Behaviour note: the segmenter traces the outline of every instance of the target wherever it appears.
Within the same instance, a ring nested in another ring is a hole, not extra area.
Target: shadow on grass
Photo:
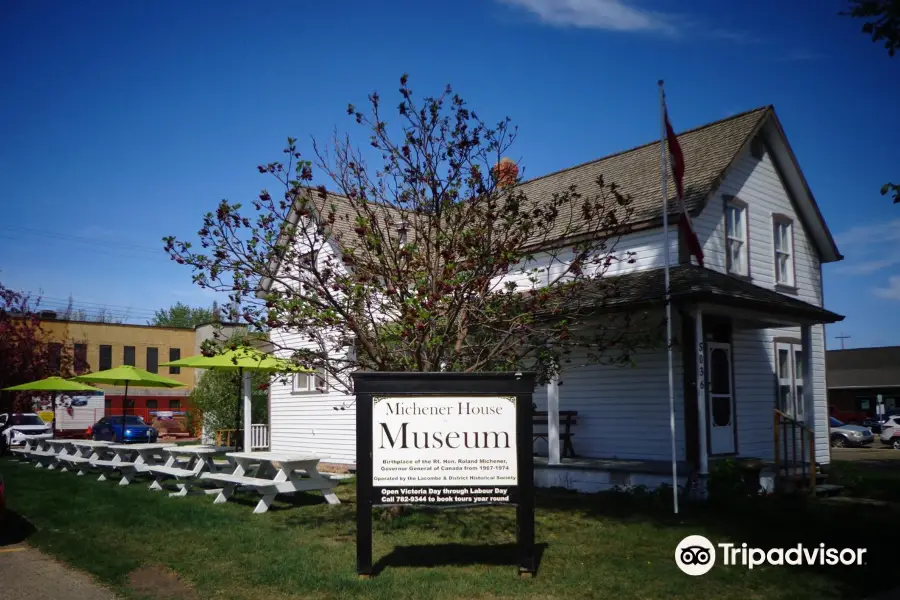
[[[397,546],[388,554],[379,559],[373,566],[373,574],[377,575],[388,567],[420,567],[485,565],[492,566],[518,566],[517,544],[513,543],[499,544],[465,544],[445,543],[440,544]],[[535,560],[536,570],[539,570],[542,557],[547,547],[546,542],[535,545]]]
[[[307,493],[300,492],[288,495],[278,495],[268,510],[268,512],[276,512],[293,509],[299,507],[318,505],[327,503],[324,497],[319,493]],[[241,492],[233,495],[228,499],[228,502],[250,507],[255,507],[263,496],[249,492]]]
[[[539,494],[538,511],[564,519],[566,513],[580,513],[589,518],[626,522],[644,522],[660,528],[679,528],[690,534],[705,535],[712,543],[733,542],[739,548],[742,543],[765,550],[776,548],[796,548],[798,544],[810,550],[819,548],[866,549],[863,565],[843,566],[813,565],[772,567],[815,572],[830,580],[844,598],[859,598],[861,592],[872,593],[896,587],[896,582],[884,577],[884,573],[893,571],[896,560],[896,533],[900,533],[900,511],[890,507],[836,503],[801,495],[737,500],[719,503],[694,503],[682,501],[679,515],[672,515],[671,494],[637,497],[624,493],[579,494],[561,490]]]
[[[24,541],[37,530],[27,519],[15,512],[7,510],[0,523],[0,547],[18,544]]]

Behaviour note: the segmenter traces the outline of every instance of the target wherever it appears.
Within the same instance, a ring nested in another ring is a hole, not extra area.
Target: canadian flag
[[[670,162],[676,189],[676,193],[681,213],[679,220],[679,226],[685,235],[690,253],[697,258],[698,263],[702,267],[704,263],[703,251],[698,238],[692,226],[691,220],[684,202],[683,180],[685,169],[684,157],[680,145],[668,118],[667,109],[663,106],[666,135]]]

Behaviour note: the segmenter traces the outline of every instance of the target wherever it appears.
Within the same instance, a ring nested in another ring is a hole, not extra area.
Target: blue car
[[[146,424],[140,416],[109,416],[101,419],[91,428],[92,439],[100,441],[111,441],[117,443],[153,443],[157,441],[158,432],[155,428]]]

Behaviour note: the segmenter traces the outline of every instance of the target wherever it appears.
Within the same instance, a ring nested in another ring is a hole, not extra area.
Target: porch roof
[[[758,286],[746,280],[713,270],[692,265],[679,265],[670,268],[670,284],[673,304],[707,302],[715,304],[767,312],[772,314],[821,323],[832,323],[842,321],[844,316],[784,294]],[[655,269],[631,273],[615,277],[616,290],[613,298],[608,289],[601,290],[594,299],[589,292],[579,298],[577,308],[584,310],[602,298],[602,307],[611,309],[663,305],[665,297],[664,269]]]

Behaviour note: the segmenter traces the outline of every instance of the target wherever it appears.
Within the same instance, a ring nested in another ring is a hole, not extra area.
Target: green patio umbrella
[[[245,420],[249,415],[250,393],[250,375],[249,371],[254,370],[272,373],[279,372],[310,372],[309,370],[295,365],[289,361],[284,360],[250,347],[239,347],[239,348],[227,350],[211,356],[197,355],[160,364],[160,366],[195,368],[215,370],[238,370],[244,389]],[[239,389],[235,432],[240,431],[241,415],[241,395]],[[245,437],[247,429],[245,424]]]
[[[52,410],[53,414],[52,425],[52,434],[55,438],[56,432],[55,421],[56,411],[56,396],[57,392],[73,391],[101,391],[100,389],[75,381],[56,376],[52,376],[43,379],[15,386],[4,388],[5,391],[43,391],[52,392]]]
[[[92,383],[115,386],[125,386],[123,401],[123,418],[122,427],[124,443],[124,435],[125,419],[127,411],[127,402],[128,388],[130,384],[142,387],[172,388],[186,386],[182,383],[129,365],[125,365],[118,367],[93,373],[85,374],[71,378],[79,382]]]

